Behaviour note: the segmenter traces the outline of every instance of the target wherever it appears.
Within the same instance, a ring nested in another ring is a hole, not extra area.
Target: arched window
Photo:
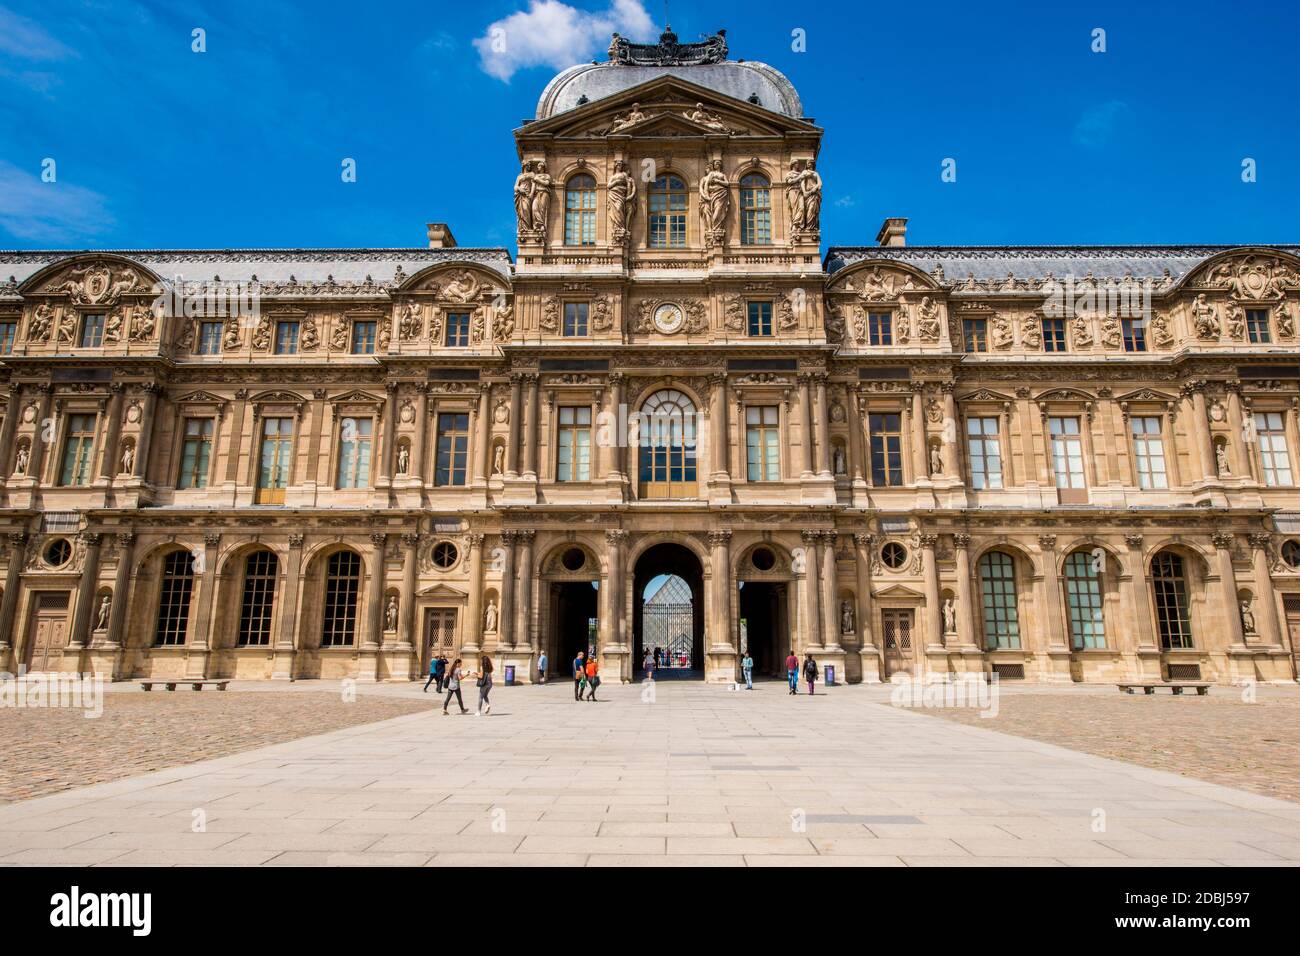
[[[640,451],[640,480],[644,498],[674,498],[693,497],[696,492],[696,409],[691,399],[677,390],[662,390],[650,396],[642,406],[637,422]]]
[[[565,245],[588,246],[596,244],[596,183],[594,178],[587,174],[578,174],[568,180],[565,190]]]
[[[1070,554],[1065,561],[1065,585],[1072,646],[1075,650],[1106,647],[1105,637],[1100,557],[1091,552],[1079,550]]]
[[[1171,551],[1161,551],[1152,561],[1151,568],[1156,614],[1162,647],[1168,649],[1189,648],[1193,646],[1183,557]]]
[[[355,552],[344,550],[335,553],[328,558],[325,588],[321,647],[348,646],[354,644],[361,571],[361,560]]]
[[[1020,649],[1020,641],[1017,598],[1013,560],[1007,553],[991,551],[981,557],[978,563],[986,645],[988,649]]]
[[[740,182],[741,245],[767,245],[772,243],[771,220],[771,199],[770,182],[764,175],[754,173],[743,176]]]
[[[269,644],[276,579],[278,571],[278,559],[274,553],[266,550],[260,550],[248,555],[245,564],[244,582],[238,639],[238,646],[264,646]]]
[[[651,248],[667,248],[684,247],[686,243],[687,215],[688,202],[685,182],[675,175],[665,174],[658,177],[650,187],[648,196],[649,244]]]
[[[193,589],[193,557],[189,551],[179,550],[169,553],[163,560],[161,586],[155,636],[155,644],[159,646],[179,646],[186,642],[190,606]]]

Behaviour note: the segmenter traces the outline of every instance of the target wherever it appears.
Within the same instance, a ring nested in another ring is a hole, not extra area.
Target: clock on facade
[[[657,307],[654,313],[653,322],[656,329],[660,332],[666,334],[672,334],[680,330],[684,323],[684,315],[682,310],[678,305],[671,303],[664,303]]]

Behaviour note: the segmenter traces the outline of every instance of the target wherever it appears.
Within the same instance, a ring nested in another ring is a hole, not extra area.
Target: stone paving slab
[[[499,688],[494,714],[481,718],[414,713],[0,806],[0,865],[519,865],[608,866],[1267,865],[1300,866],[1300,804],[992,730],[987,721],[957,722],[889,705],[887,688],[838,687],[813,700],[785,695],[784,683],[760,684],[751,695],[698,684],[664,682],[647,704],[639,686],[609,686],[599,706],[575,705],[564,686]],[[418,690],[382,684],[362,693],[377,700],[420,703]],[[202,811],[202,832],[194,832],[195,811]],[[284,695],[307,702],[300,689]]]

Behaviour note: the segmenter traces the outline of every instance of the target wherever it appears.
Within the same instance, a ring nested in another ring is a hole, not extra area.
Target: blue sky
[[[0,247],[423,246],[425,221],[449,221],[461,245],[514,245],[511,187],[517,167],[511,134],[559,65],[604,56],[610,30],[656,35],[664,20],[662,3],[633,0],[488,0],[472,4],[249,0],[146,2],[0,0]],[[884,4],[676,3],[671,22],[683,41],[726,27],[733,57],[763,60],[786,72],[826,135],[819,165],[826,183],[823,244],[871,244],[884,216],[908,216],[910,244],[1295,242],[1300,208],[1300,127],[1297,123],[1294,45],[1300,18],[1293,3]],[[504,57],[482,51],[494,24],[508,40]],[[1091,52],[1093,29],[1106,30],[1106,53]],[[356,159],[357,182],[342,182],[343,159]],[[1257,162],[1257,182],[1241,182],[1244,158]],[[205,30],[206,53],[191,52],[193,29]],[[946,158],[956,160],[957,182],[940,181]],[[42,182],[42,162],[55,160],[56,182]],[[806,31],[806,53],[791,49],[795,29]]]

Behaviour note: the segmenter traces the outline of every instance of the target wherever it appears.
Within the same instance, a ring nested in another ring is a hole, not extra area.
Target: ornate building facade
[[[608,62],[571,67],[546,86],[534,117],[516,131],[518,250],[459,248],[444,225],[429,226],[429,248],[397,250],[27,251],[0,253],[0,340],[4,401],[0,435],[0,666],[133,677],[412,679],[436,652],[490,655],[528,681],[544,648],[555,662],[592,647],[610,677],[635,678],[648,582],[673,573],[691,589],[692,656],[709,680],[734,680],[742,647],[773,674],[789,649],[809,651],[851,681],[958,671],[1055,682],[1176,678],[1294,680],[1300,643],[1300,369],[1296,356],[1300,247],[907,247],[904,219],[887,219],[874,245],[821,249],[820,130],[785,77],[762,63],[728,60],[724,36],[682,45],[668,32],[657,46],[612,42]]]

